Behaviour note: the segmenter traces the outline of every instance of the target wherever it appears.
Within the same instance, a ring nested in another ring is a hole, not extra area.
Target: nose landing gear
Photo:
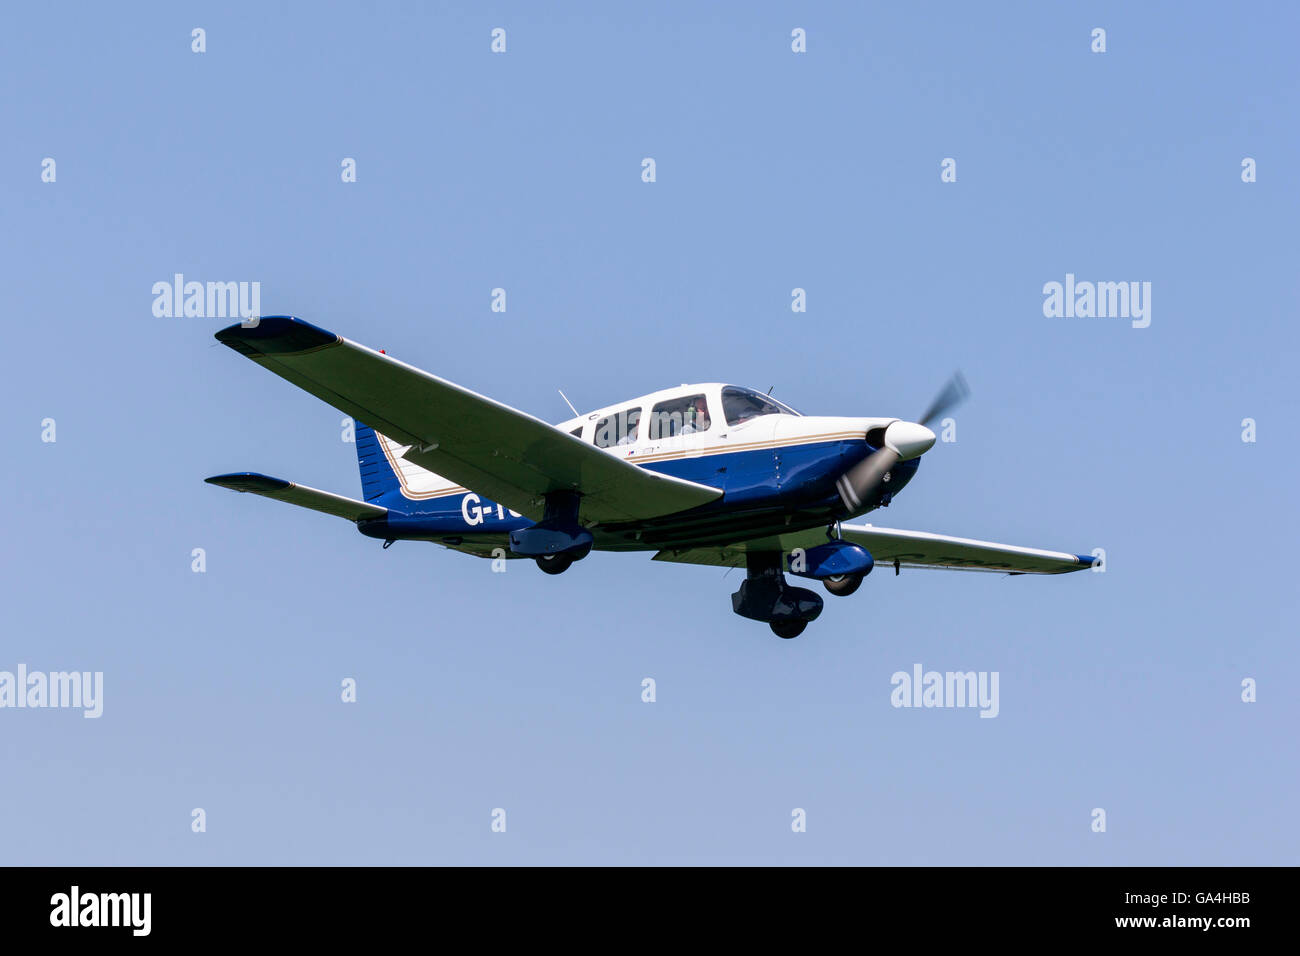
[[[800,635],[805,629],[808,622],[801,620],[775,622],[769,622],[769,626],[775,635],[783,639],[791,639]]]
[[[536,563],[540,570],[549,575],[559,575],[568,569],[574,561],[574,557],[564,552],[536,557]]]
[[[788,584],[781,570],[781,552],[748,552],[746,558],[747,578],[732,596],[733,612],[749,619],[766,622],[778,637],[789,639],[797,636],[822,612],[823,600],[815,592]]]

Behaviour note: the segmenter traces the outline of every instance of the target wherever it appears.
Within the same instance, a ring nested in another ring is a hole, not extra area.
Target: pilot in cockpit
[[[686,410],[682,433],[687,434],[708,430],[710,423],[706,401],[703,396],[698,396]]]
[[[620,418],[619,423],[622,427],[622,434],[617,443],[619,446],[633,444],[636,442],[639,423],[639,417],[628,416],[625,418]]]

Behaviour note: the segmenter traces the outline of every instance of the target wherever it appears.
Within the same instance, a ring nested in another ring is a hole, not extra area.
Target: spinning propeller
[[[889,471],[897,462],[914,459],[928,451],[936,441],[936,436],[927,425],[964,401],[969,396],[969,389],[962,373],[956,372],[917,422],[894,421],[883,429],[872,429],[879,437],[877,450],[846,471],[837,482],[836,486],[845,505],[852,513],[861,510],[863,503],[871,500],[889,479]]]

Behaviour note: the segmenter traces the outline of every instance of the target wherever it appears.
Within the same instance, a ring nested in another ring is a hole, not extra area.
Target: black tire
[[[573,562],[573,558],[569,555],[563,553],[535,558],[539,568],[545,573],[552,575],[560,574],[567,570]]]
[[[783,639],[792,639],[800,635],[806,628],[808,622],[801,620],[770,622],[769,626],[773,632],[777,636]]]
[[[854,593],[862,583],[864,575],[860,574],[851,574],[829,577],[823,580],[824,588],[833,595],[840,596],[848,596]]]

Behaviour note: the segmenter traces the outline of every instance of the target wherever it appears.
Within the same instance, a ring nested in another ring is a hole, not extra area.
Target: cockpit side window
[[[593,436],[593,442],[598,447],[607,447],[619,445],[627,445],[635,443],[638,436],[641,407],[634,407],[597,421]]]
[[[705,394],[697,394],[666,400],[655,405],[652,410],[648,427],[648,439],[652,441],[681,435],[692,434],[706,431],[712,426]]]
[[[722,388],[723,413],[729,426],[735,426],[760,415],[781,414],[798,414],[791,409],[752,389],[732,386]]]

